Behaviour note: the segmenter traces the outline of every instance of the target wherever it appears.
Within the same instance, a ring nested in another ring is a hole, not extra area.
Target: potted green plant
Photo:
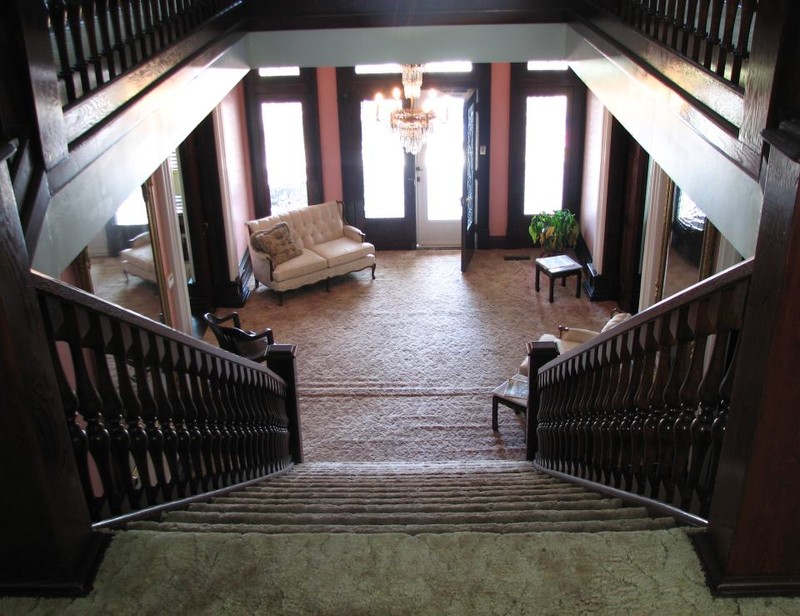
[[[579,233],[577,220],[571,211],[563,209],[557,211],[534,214],[531,219],[528,230],[535,246],[541,246],[543,254],[549,254],[563,251],[567,248],[574,248]]]

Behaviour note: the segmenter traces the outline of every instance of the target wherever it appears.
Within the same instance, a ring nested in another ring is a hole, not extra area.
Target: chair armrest
[[[267,328],[260,333],[250,332],[246,332],[250,335],[246,338],[249,340],[255,341],[266,337],[268,345],[274,344],[274,340],[273,333],[271,328]]]
[[[345,225],[343,228],[343,232],[346,237],[355,241],[364,242],[366,238],[365,234],[357,228],[350,225]]]
[[[585,342],[597,336],[599,332],[580,328],[573,328],[561,325],[559,325],[559,338],[565,341],[578,342]]]

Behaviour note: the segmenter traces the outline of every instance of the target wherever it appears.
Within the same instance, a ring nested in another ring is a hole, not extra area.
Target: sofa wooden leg
[[[371,273],[373,281],[375,279],[376,279],[375,271],[376,269],[376,264],[373,264],[371,267]]]
[[[283,297],[284,293],[282,292],[278,292],[279,307],[283,305]]]
[[[326,292],[330,292],[330,278],[326,278],[325,281],[325,286]]]

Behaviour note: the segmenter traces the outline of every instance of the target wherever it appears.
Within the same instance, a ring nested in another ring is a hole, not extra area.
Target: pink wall
[[[231,216],[236,243],[237,255],[241,258],[248,246],[248,234],[244,223],[255,218],[254,198],[252,186],[245,104],[243,83],[240,82],[220,103],[219,111],[224,137],[224,151],[228,173],[229,193],[231,204]]]
[[[509,138],[510,83],[511,77],[511,66],[507,63],[494,63],[491,68],[491,103],[489,157],[490,194],[489,201],[489,236],[506,236],[508,213]]]
[[[597,217],[599,205],[603,155],[603,140],[604,108],[599,99],[590,90],[587,94],[585,139],[580,224],[581,233],[589,251],[595,259],[600,256],[595,254],[597,227],[598,222]]]
[[[323,192],[325,201],[343,199],[343,189],[341,167],[341,159],[336,72],[335,67],[322,67],[317,69],[318,105],[319,109],[320,137],[322,160]]]

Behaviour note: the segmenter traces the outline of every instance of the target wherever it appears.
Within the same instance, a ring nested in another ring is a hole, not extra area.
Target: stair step
[[[490,533],[577,532],[624,532],[658,530],[672,528],[675,524],[671,518],[656,518],[658,519],[608,520],[581,520],[550,522],[480,523],[459,525],[455,524],[361,525],[269,525],[247,524],[201,524],[170,522],[136,522],[129,525],[129,529],[175,532],[210,532],[243,534],[248,533],[283,534],[306,533],[400,533],[413,535],[427,533],[479,532]]]

